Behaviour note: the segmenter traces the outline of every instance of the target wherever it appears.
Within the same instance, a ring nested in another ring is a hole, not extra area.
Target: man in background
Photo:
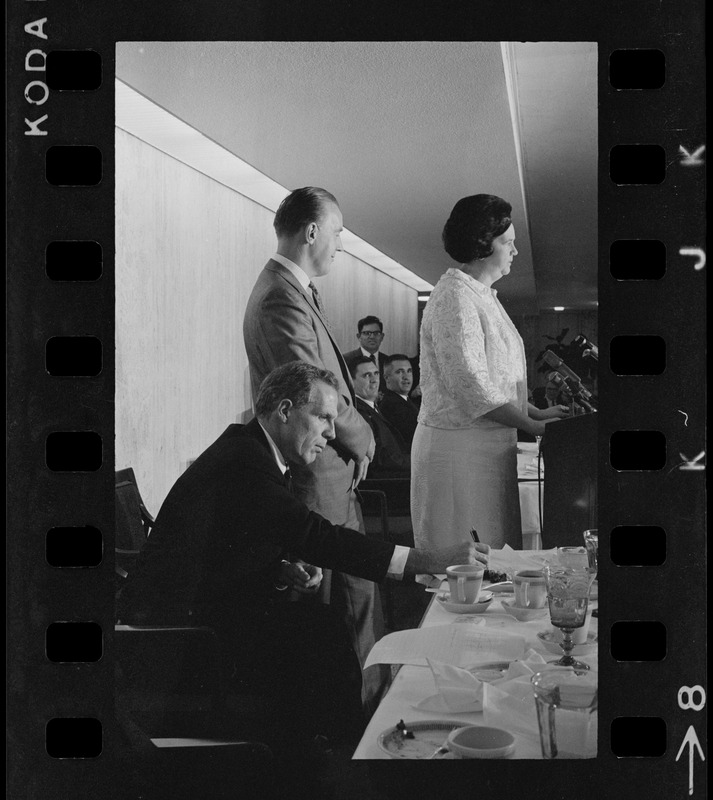
[[[359,347],[344,354],[344,358],[351,373],[353,374],[353,368],[358,358],[363,357],[369,358],[378,368],[380,382],[379,391],[384,391],[384,365],[388,356],[380,351],[384,337],[383,324],[378,317],[371,315],[359,320],[357,338],[359,342]]]
[[[413,384],[413,373],[410,359],[405,354],[393,354],[386,359],[384,374],[386,389],[380,403],[380,411],[399,433],[410,449],[417,424],[419,407],[408,397]]]
[[[264,378],[276,367],[297,360],[331,371],[338,379],[338,413],[334,424],[335,435],[313,463],[293,469],[294,492],[308,507],[333,523],[364,532],[363,520],[354,491],[365,475],[374,453],[375,444],[371,430],[357,410],[349,372],[333,336],[314,280],[327,274],[342,247],[340,237],[343,226],[342,215],[335,197],[326,190],[314,186],[293,190],[282,202],[275,215],[274,224],[277,237],[277,250],[258,278],[247,304],[243,327],[244,339],[249,362],[252,392],[255,399]],[[319,599],[332,605],[346,623],[361,666],[383,629],[381,611],[376,604],[374,584],[357,577],[336,572],[325,573],[320,589]],[[364,673],[364,701],[368,710],[374,707],[382,688],[383,671],[373,666]]]
[[[351,370],[356,396],[357,409],[371,427],[376,442],[375,455],[368,474],[370,478],[410,477],[410,451],[400,434],[383,415],[378,409],[379,379],[378,369],[370,358],[361,356],[354,361]]]

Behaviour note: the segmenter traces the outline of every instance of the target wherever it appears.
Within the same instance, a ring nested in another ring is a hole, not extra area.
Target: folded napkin
[[[483,708],[485,683],[469,670],[426,659],[433,675],[437,693],[413,705],[417,710],[450,713],[480,712]],[[522,659],[511,662],[506,672],[501,678],[488,681],[488,685],[501,685],[522,677],[529,678],[543,667],[545,660],[531,648]]]
[[[427,659],[428,665],[432,672],[438,693],[413,705],[417,710],[451,713],[477,712],[482,711],[483,683],[467,670],[450,665],[432,661]]]

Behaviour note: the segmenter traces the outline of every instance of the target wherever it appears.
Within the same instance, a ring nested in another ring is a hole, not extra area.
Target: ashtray
[[[529,621],[538,618],[549,612],[547,607],[545,607],[536,609],[519,607],[514,604],[514,601],[509,601],[504,599],[501,601],[504,611],[519,621]]]
[[[463,722],[436,720],[428,721],[406,722],[405,727],[414,738],[405,738],[401,730],[396,727],[392,727],[381,733],[377,739],[377,743],[380,749],[392,758],[399,759],[430,759],[436,756],[444,743],[450,732],[463,726]]]
[[[447,612],[458,614],[475,614],[484,613],[488,608],[493,598],[492,592],[481,592],[476,603],[467,604],[450,602],[450,592],[444,592],[436,596],[439,603]]]
[[[537,637],[548,651],[556,655],[563,655],[563,650],[553,631],[544,631],[537,633]],[[593,652],[597,646],[597,635],[589,631],[586,643],[580,644],[575,644],[571,652],[572,656],[585,656]]]

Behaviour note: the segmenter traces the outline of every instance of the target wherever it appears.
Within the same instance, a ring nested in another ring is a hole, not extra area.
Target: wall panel
[[[251,406],[247,359],[242,338],[242,320],[249,293],[263,265],[275,249],[273,213],[128,134],[117,129],[116,133],[116,469],[133,466],[148,508],[155,514],[177,476],[232,422],[246,420]],[[383,318],[386,328],[385,351],[417,352],[417,293],[346,253],[339,255],[331,274],[318,282],[337,340],[343,350],[355,347],[356,320],[371,312]]]

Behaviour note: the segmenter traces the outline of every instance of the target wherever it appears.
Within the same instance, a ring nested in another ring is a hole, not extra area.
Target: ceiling
[[[462,196],[484,192],[500,195],[512,203],[519,254],[510,275],[496,285],[510,313],[533,313],[556,305],[580,309],[595,308],[597,285],[597,51],[595,43],[433,42],[134,42],[117,44],[117,77],[288,189],[315,184],[329,189],[338,198],[347,228],[433,285],[452,262],[443,250],[439,235],[453,205]]]

